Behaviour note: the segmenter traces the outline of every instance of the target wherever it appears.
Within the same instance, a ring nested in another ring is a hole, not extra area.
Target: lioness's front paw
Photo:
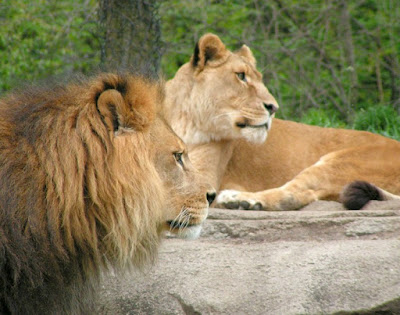
[[[253,197],[252,193],[248,193],[242,192],[235,190],[222,190],[218,195],[216,199],[216,206],[219,208],[235,209],[246,210],[262,210],[263,206],[262,202]]]

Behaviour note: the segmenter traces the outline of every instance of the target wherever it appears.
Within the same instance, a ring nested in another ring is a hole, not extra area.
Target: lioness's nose
[[[207,200],[209,204],[210,206],[214,200],[216,196],[216,193],[214,192],[208,192],[206,198],[207,196]]]
[[[274,114],[278,109],[278,107],[276,105],[272,104],[268,104],[264,103],[265,110],[266,109],[269,113],[270,115]]]

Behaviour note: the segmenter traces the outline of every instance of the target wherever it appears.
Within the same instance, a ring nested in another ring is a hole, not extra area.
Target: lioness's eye
[[[181,152],[174,152],[173,154],[175,159],[177,162],[178,163],[182,166],[183,166],[183,162],[182,157],[183,153]]]
[[[240,73],[236,73],[237,77],[242,81],[247,82],[246,77],[244,72],[238,72]]]

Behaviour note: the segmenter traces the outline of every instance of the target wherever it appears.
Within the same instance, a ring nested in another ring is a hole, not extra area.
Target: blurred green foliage
[[[78,0],[74,1],[36,0],[2,0],[0,4],[0,92],[8,90],[23,81],[29,81],[39,79],[50,75],[65,74],[76,72],[86,72],[98,65],[100,54],[98,37],[95,35],[97,31],[97,21],[96,0]]]
[[[264,81],[281,106],[278,117],[324,126],[366,129],[400,139],[400,125],[399,121],[400,103],[400,0],[311,0],[307,1],[293,0],[159,0],[159,8],[164,46],[159,48],[164,52],[161,69],[167,79],[171,78],[178,68],[190,58],[198,38],[206,32],[217,33],[230,50],[239,48],[241,44],[248,44],[258,61],[258,68],[264,75]],[[0,4],[0,92],[9,90],[23,80],[35,80],[51,75],[78,72],[88,73],[99,66],[101,41],[98,25],[97,0],[12,0],[3,0]]]

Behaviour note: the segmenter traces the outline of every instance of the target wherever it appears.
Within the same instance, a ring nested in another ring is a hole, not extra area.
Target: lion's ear
[[[256,61],[255,57],[254,57],[252,52],[248,46],[246,45],[242,45],[242,47],[236,51],[235,50],[235,54],[236,54],[244,58],[249,61],[249,62],[255,66],[256,66]]]
[[[225,46],[222,42],[219,37],[213,34],[209,33],[202,36],[197,43],[195,47],[194,53],[191,59],[191,62],[194,68],[201,70],[207,65],[217,65],[222,62],[225,61],[229,54],[229,53]]]
[[[124,105],[125,101],[120,92],[114,89],[109,89],[102,92],[98,98],[97,103],[97,108],[103,122],[109,130],[111,130],[115,132],[119,130],[119,129],[122,124],[122,118],[124,114]]]
[[[162,101],[161,89],[159,85],[143,79],[127,76],[122,76],[109,74],[104,77],[102,84],[102,90],[96,99],[96,105],[101,119],[108,129],[115,132],[122,128],[142,131],[147,128],[154,119],[156,112],[156,105]]]

